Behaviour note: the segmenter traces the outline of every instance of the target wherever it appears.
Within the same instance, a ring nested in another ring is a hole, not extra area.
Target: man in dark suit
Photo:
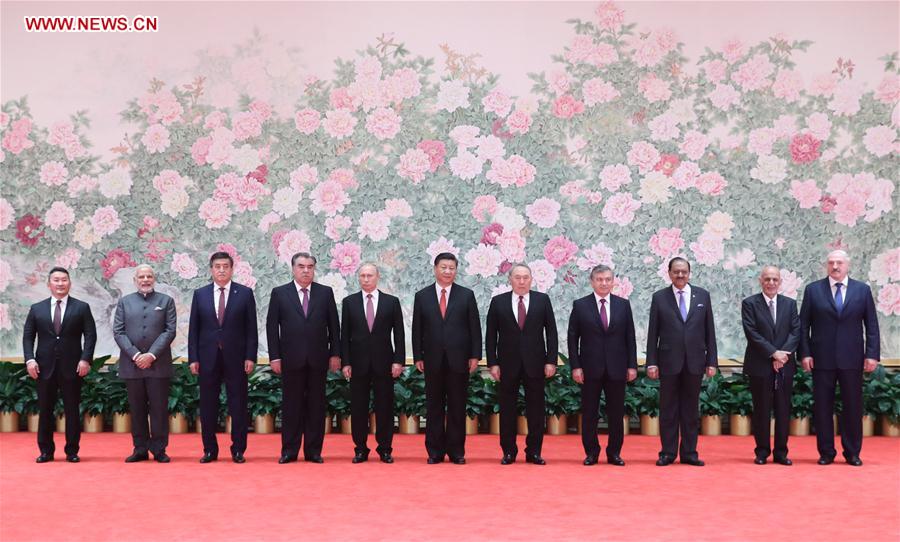
[[[394,412],[393,403],[394,398],[393,379],[400,376],[405,360],[405,338],[402,312],[399,299],[378,289],[379,272],[376,265],[368,263],[359,267],[358,276],[361,291],[344,298],[342,304],[341,325],[342,357],[341,361],[344,377],[350,380],[352,435],[355,446],[354,464],[367,461],[369,452],[367,445],[367,428],[370,392],[374,391],[377,451],[382,462],[393,463],[392,446]]]
[[[218,420],[219,393],[224,379],[228,412],[231,417],[232,459],[235,463],[244,463],[248,428],[248,376],[252,371],[257,360],[258,334],[255,297],[251,288],[232,282],[233,258],[226,252],[215,252],[210,258],[210,267],[213,283],[195,290],[192,299],[188,344],[190,369],[194,375],[199,374],[200,412],[204,453],[199,462],[207,463],[217,460],[219,451],[216,436]]]
[[[843,406],[840,419],[843,454],[847,463],[854,466],[861,466],[862,426],[863,403],[862,396],[863,371],[870,372],[876,370],[880,357],[880,333],[872,294],[868,284],[848,278],[850,259],[844,250],[834,250],[827,257],[827,278],[809,284],[805,289],[800,312],[801,334],[799,351],[804,370],[812,371],[814,400],[813,421],[816,433],[820,465],[827,465],[833,462],[836,452],[834,444],[833,416],[835,387],[839,382]]]
[[[120,349],[118,376],[125,381],[132,418],[133,453],[125,459],[128,464],[149,459],[148,451],[152,452],[157,463],[169,463],[170,459],[166,452],[168,441],[168,397],[171,378],[173,374],[171,350],[170,346],[176,335],[177,319],[175,303],[171,297],[155,290],[155,273],[150,265],[139,265],[135,270],[134,281],[138,291],[120,298],[116,308],[113,329],[114,338]]]
[[[442,463],[446,454],[454,464],[465,464],[465,427],[468,375],[475,371],[482,354],[480,320],[474,291],[454,283],[457,271],[457,257],[451,253],[439,253],[433,262],[436,282],[415,293],[412,326],[412,339],[413,355],[417,369],[425,374],[426,406],[426,446],[429,464]]]
[[[696,450],[699,430],[699,396],[703,374],[714,376],[717,369],[717,350],[712,307],[708,291],[690,284],[690,263],[683,258],[675,257],[669,261],[668,270],[672,285],[657,291],[652,295],[647,338],[647,376],[660,379],[660,433],[662,446],[657,465],[664,466],[673,463],[678,454],[682,463],[703,467]]]
[[[65,432],[66,438],[65,453],[67,462],[76,463],[80,461],[78,456],[81,427],[80,402],[81,380],[90,370],[97,337],[94,319],[88,304],[69,296],[71,283],[68,271],[61,267],[53,267],[48,274],[48,286],[52,297],[31,305],[23,330],[23,349],[28,374],[37,381],[39,412],[39,424],[37,438],[40,453],[35,462],[42,463],[54,460],[55,445],[53,440],[54,412],[58,391],[62,390],[66,425]],[[35,337],[38,343],[35,351]]]
[[[487,363],[493,379],[499,381],[500,427],[500,442],[503,453],[501,464],[506,465],[514,463],[518,449],[516,444],[517,424],[517,403],[519,386],[524,384],[528,430],[525,453],[526,462],[541,465],[546,463],[541,455],[545,418],[544,379],[555,376],[558,357],[558,340],[556,323],[551,302],[546,294],[531,290],[532,276],[530,268],[523,264],[516,264],[509,270],[509,280],[513,291],[493,296],[487,315],[486,334]]]
[[[800,323],[795,300],[778,294],[782,281],[780,271],[776,266],[764,266],[758,279],[763,292],[746,298],[742,302],[742,324],[747,340],[744,358],[743,373],[749,376],[753,405],[752,427],[756,443],[755,452],[755,464],[763,465],[772,451],[770,444],[770,413],[774,407],[775,419],[774,462],[788,466],[793,463],[788,457],[788,440],[791,405],[792,382],[796,369],[795,352],[800,340]]]
[[[605,394],[606,401],[605,416],[609,424],[609,438],[607,448],[607,463],[618,466],[625,466],[620,454],[624,439],[624,423],[626,382],[634,380],[637,376],[636,341],[632,310],[628,300],[611,294],[614,283],[614,275],[612,269],[605,265],[598,265],[592,269],[590,277],[593,293],[574,301],[569,323],[568,334],[569,363],[572,368],[573,379],[582,386],[582,439],[586,457],[583,464],[588,466],[596,464],[601,450],[597,434],[598,413],[601,391]]]
[[[322,452],[325,431],[326,399],[325,391],[327,371],[338,371],[340,364],[340,331],[334,294],[330,287],[313,282],[317,260],[310,254],[301,252],[292,256],[293,281],[272,290],[266,324],[271,369],[282,376],[282,447],[278,463],[283,464],[297,461],[302,441],[305,462],[323,463]]]

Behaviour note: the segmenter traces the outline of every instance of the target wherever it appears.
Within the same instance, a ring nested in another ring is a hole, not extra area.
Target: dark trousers
[[[446,356],[437,367],[426,363],[424,372],[426,399],[426,426],[425,445],[429,457],[442,459],[446,453],[451,459],[463,458],[465,454],[465,429],[467,388],[469,375],[467,372],[459,373],[450,370]]]
[[[305,459],[320,456],[323,448],[325,431],[326,397],[325,393],[327,372],[327,366],[320,369],[306,363],[303,367],[282,369],[282,447],[281,454],[291,457],[297,457],[302,443]]]
[[[155,455],[165,451],[168,444],[169,425],[168,420],[168,397],[170,385],[170,378],[140,378],[125,380],[130,410],[132,415],[132,433],[134,452],[139,453],[151,452]]]
[[[660,433],[662,449],[659,455],[674,458],[678,455],[682,461],[689,459],[698,459],[697,446],[700,422],[699,417],[699,396],[702,380],[702,375],[693,375],[685,371],[675,375],[660,375]]]
[[[248,421],[248,383],[243,363],[225,364],[220,350],[215,361],[210,369],[204,369],[202,362],[199,380],[200,402],[200,412],[204,452],[217,455],[219,451],[216,435],[218,423],[219,394],[224,379],[227,401],[227,410],[232,419],[231,432],[231,454],[245,453],[247,445]]]
[[[59,392],[61,388],[65,415],[65,434],[66,442],[64,450],[67,455],[77,454],[80,448],[80,438],[82,421],[80,411],[80,393],[82,382],[81,377],[63,378],[58,371],[46,379],[38,378],[37,383],[39,414],[39,424],[37,438],[39,449],[42,454],[54,455],[55,445],[53,438],[53,433],[55,426],[55,419],[54,410]]]
[[[505,372],[501,370],[501,376],[499,384],[500,428],[500,444],[504,454],[516,456],[518,451],[517,442],[518,393],[520,385],[524,385],[526,414],[528,429],[525,452],[526,456],[540,456],[544,433],[545,412],[544,377],[529,377],[521,366],[517,375],[511,371]]]
[[[607,457],[616,457],[620,455],[624,439],[624,427],[623,420],[625,408],[624,404],[626,387],[626,380],[612,380],[607,373],[601,379],[586,379],[582,387],[581,403],[582,415],[582,442],[586,456],[598,457],[601,450],[597,430],[601,392],[606,395],[605,414],[609,428],[609,435],[607,447]]]
[[[351,401],[352,436],[355,447],[355,452],[368,454],[370,450],[367,446],[370,390],[374,390],[374,409],[376,421],[375,433],[377,444],[377,453],[383,454],[392,452],[393,424],[394,420],[393,405],[394,396],[393,391],[393,380],[390,373],[380,373],[376,374],[371,370],[364,374],[353,373],[350,381]]]
[[[776,372],[772,371],[764,377],[754,376],[749,376],[749,384],[753,402],[752,425],[753,434],[755,439],[755,454],[757,458],[767,458],[771,452],[776,459],[786,459],[788,454],[787,440],[788,442],[793,377],[792,373],[783,373],[783,383],[780,376],[777,391],[775,387]],[[770,444],[770,413],[774,410],[775,423],[774,450]]]
[[[840,385],[842,404],[842,411],[840,415],[841,441],[844,458],[859,457],[862,444],[862,394],[863,374],[862,370],[825,370],[813,369],[813,422],[816,434],[819,456],[834,458],[836,454],[834,443],[834,433],[833,420],[836,384]]]

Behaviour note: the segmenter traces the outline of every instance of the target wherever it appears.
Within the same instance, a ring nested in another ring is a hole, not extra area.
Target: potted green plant
[[[23,390],[19,400],[20,405],[19,410],[21,414],[27,417],[27,427],[29,432],[37,433],[39,421],[39,404],[37,392],[37,381],[29,376],[26,372],[22,377]]]
[[[644,371],[640,371],[638,376],[626,389],[626,394],[631,393],[636,396],[637,410],[640,417],[641,435],[659,436],[659,380],[647,377]]]
[[[488,432],[493,435],[500,435],[500,430],[499,413],[500,407],[498,399],[498,389],[499,383],[491,378],[486,376],[484,384],[484,390],[486,406],[485,410],[485,414],[488,418]]]
[[[713,436],[721,435],[721,416],[726,413],[725,396],[724,377],[720,372],[714,376],[703,380],[699,397],[699,402],[701,417],[701,434]]]
[[[626,391],[624,400],[625,414],[623,422],[624,424],[624,434],[627,435],[630,433],[630,425],[632,420],[639,420],[640,399],[636,394],[631,391],[631,382],[626,387]]]
[[[118,377],[117,367],[114,365],[110,365],[105,372],[99,374],[106,379],[106,399],[105,412],[112,415],[112,422],[113,432],[120,433],[127,433],[131,432],[131,418],[127,390],[125,382]]]
[[[339,420],[341,432],[345,434],[351,434],[350,403],[350,392],[349,381],[345,379],[341,372],[329,372],[326,379],[326,399],[328,407],[327,411],[332,416],[336,416]]]
[[[470,435],[478,433],[479,423],[480,418],[486,414],[488,406],[486,395],[487,379],[482,375],[480,371],[475,371],[470,377],[468,384],[467,394],[466,413],[467,417],[466,424],[466,433]]]
[[[751,434],[751,421],[750,417],[753,407],[748,378],[744,374],[736,373],[724,379],[724,396],[723,400],[726,412],[729,414],[730,434],[740,436],[747,436]]]
[[[22,412],[22,401],[28,390],[23,379],[28,377],[24,365],[7,362],[0,362],[0,432],[17,432],[19,428],[19,417]]]
[[[280,378],[272,371],[269,365],[257,366],[248,378],[248,400],[250,415],[253,421],[254,432],[261,434],[273,433],[275,429],[275,418],[281,407],[282,394]]]
[[[425,413],[425,386],[424,375],[413,366],[406,366],[394,384],[395,396],[395,409],[398,414],[399,430],[400,434],[414,434],[419,432],[420,419]]]
[[[900,437],[900,372],[889,373],[880,365],[872,375],[865,388],[866,393],[864,405],[867,411],[880,417],[881,432],[883,436]]]
[[[199,407],[199,391],[197,377],[191,373],[187,363],[175,363],[174,372],[170,382],[168,402],[169,423],[170,433],[176,434],[188,432],[190,420],[195,417]]]
[[[547,380],[545,387],[545,413],[547,417],[547,433],[551,435],[565,435],[568,431],[568,416],[580,412],[580,387],[572,380],[570,367],[561,365],[552,379]]]
[[[791,413],[790,434],[794,436],[808,436],[810,433],[810,422],[813,406],[812,377],[810,373],[806,371],[799,370],[794,374],[791,401]]]
[[[105,362],[111,357],[107,355],[93,360],[90,372],[84,377],[82,382],[80,410],[84,420],[84,431],[88,433],[102,432],[104,428],[104,415],[107,411],[107,392],[110,382],[100,370],[104,368]]]

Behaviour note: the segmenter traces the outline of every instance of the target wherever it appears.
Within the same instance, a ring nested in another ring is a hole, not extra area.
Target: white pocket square
[[[704,304],[698,304],[697,306],[698,308],[703,307],[704,307]]]
[[[154,310],[158,311],[162,311],[163,309],[162,307],[156,306]]]

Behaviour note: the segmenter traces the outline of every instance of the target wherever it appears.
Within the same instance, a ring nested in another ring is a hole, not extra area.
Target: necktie
[[[308,316],[308,309],[309,297],[308,288],[302,288],[301,291],[303,295],[302,305],[304,316]]]
[[[608,318],[606,313],[606,309],[605,305],[606,301],[605,299],[600,299],[600,315],[601,321],[604,331],[608,330]]]
[[[840,314],[842,310],[843,306],[843,297],[841,291],[842,283],[836,283],[835,285],[836,289],[835,298],[834,297],[835,304],[838,314]]]
[[[439,303],[442,319],[445,318],[447,306],[446,289],[441,289],[441,294]]]
[[[374,310],[373,297],[372,293],[367,295],[366,312],[366,318],[368,326],[369,331],[371,332],[373,328],[374,324],[374,316],[375,318]]]
[[[517,313],[517,319],[518,325],[522,331],[525,326],[526,313],[526,309],[523,296],[517,296],[519,297]]]
[[[225,307],[225,288],[220,286],[219,291],[219,300],[218,304],[217,317],[220,327],[222,326],[224,321]]]
[[[685,303],[684,294],[683,290],[678,290],[679,302],[679,308],[682,319],[686,322],[687,316],[687,308]]]
[[[56,308],[55,306],[53,321],[54,331],[56,335],[59,335],[61,330],[61,300],[57,298],[56,303]]]
[[[774,300],[769,300],[769,303],[768,303],[770,314],[772,318],[773,323],[775,322],[776,318],[776,312]]]

